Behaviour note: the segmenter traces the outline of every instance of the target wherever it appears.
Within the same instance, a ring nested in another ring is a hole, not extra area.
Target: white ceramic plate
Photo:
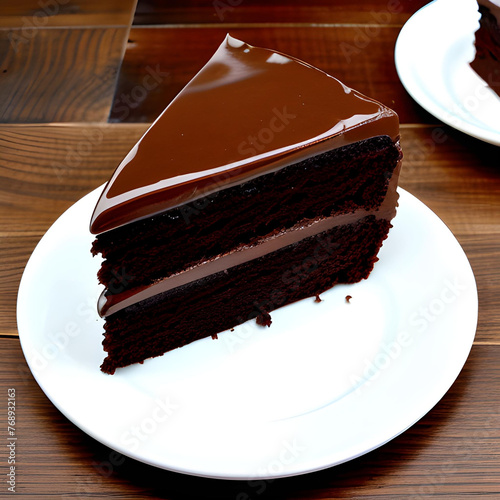
[[[443,122],[465,133],[489,143],[500,145],[500,99],[469,66],[475,55],[474,34],[479,25],[479,15],[476,0],[436,0],[416,12],[403,27],[397,40],[395,51],[395,62],[399,78],[410,95],[424,108]]]
[[[100,259],[90,257],[91,236],[87,227],[101,188],[78,201],[54,223],[35,249],[25,269],[18,296],[18,324],[22,347],[32,373],[53,404],[82,430],[109,447],[138,460],[169,470],[209,477],[238,479],[271,478],[300,474],[342,463],[375,449],[406,430],[432,408],[448,390],[465,363],[475,335],[478,302],[474,277],[464,251],[441,220],[413,196],[401,189],[400,208],[370,279],[354,285],[340,285],[323,294],[321,303],[308,299],[273,312],[271,328],[259,327],[253,321],[219,335],[218,340],[205,339],[146,362],[119,370],[111,377],[98,370],[104,356],[101,344],[102,322],[97,316],[95,304],[101,288],[95,282]]]

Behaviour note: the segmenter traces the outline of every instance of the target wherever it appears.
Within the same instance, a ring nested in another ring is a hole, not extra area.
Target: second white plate
[[[399,78],[410,95],[426,110],[445,123],[467,134],[495,145],[500,145],[500,99],[472,69],[469,64],[475,56],[474,34],[479,25],[479,14],[476,0],[436,0],[415,13],[403,27],[397,40],[395,51],[395,62]]]

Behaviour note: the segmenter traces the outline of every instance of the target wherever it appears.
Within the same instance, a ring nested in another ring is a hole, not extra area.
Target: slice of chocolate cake
[[[228,36],[207,64],[161,114],[114,172],[98,202],[91,220],[91,232],[97,235],[91,252],[105,257],[98,278],[105,287],[97,308],[105,319],[104,350],[108,353],[101,369],[111,375],[116,369],[153,357],[202,338],[213,336],[255,317],[262,326],[271,324],[270,311],[306,297],[315,297],[337,283],[355,283],[369,276],[394,217],[397,201],[396,187],[401,157],[398,116],[387,107],[349,88],[331,76],[303,62],[273,51],[254,47]]]
[[[475,44],[476,52],[474,60],[470,64],[472,68],[488,85],[492,89],[500,96],[500,0],[478,0],[478,6],[480,14],[480,25],[475,34]]]

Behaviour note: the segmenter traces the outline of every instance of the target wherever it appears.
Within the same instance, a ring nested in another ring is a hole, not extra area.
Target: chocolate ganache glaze
[[[170,104],[137,143],[118,167],[105,187],[92,216],[90,229],[93,234],[99,234],[140,219],[148,217],[219,190],[276,170],[288,164],[371,137],[386,135],[396,140],[399,133],[398,117],[392,110],[346,86],[336,79],[304,62],[277,52],[251,46],[228,35],[211,59]]]

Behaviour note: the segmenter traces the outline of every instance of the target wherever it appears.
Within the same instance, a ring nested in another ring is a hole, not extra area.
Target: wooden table
[[[156,498],[307,499],[346,498],[367,499],[500,497],[500,161],[499,148],[472,139],[438,122],[409,97],[397,77],[393,57],[395,40],[403,24],[426,1],[396,0],[323,0],[270,2],[265,0],[179,1],[140,0],[134,18],[135,0],[61,0],[47,1],[19,0],[0,7],[0,197],[0,318],[1,472],[0,496],[7,495],[7,389],[15,387],[17,424],[16,491],[23,498]],[[30,373],[20,347],[16,322],[16,295],[23,269],[34,247],[56,218],[85,194],[106,181],[115,166],[169,101],[208,59],[227,31],[254,45],[266,46],[297,56],[338,77],[347,84],[389,105],[400,114],[402,145],[405,157],[400,183],[437,213],[455,234],[469,258],[476,277],[480,303],[477,335],[469,358],[460,376],[438,405],[405,433],[377,450],[350,462],[308,475],[262,483],[210,480],[159,470],[113,452],[74,426],[51,404]]]

